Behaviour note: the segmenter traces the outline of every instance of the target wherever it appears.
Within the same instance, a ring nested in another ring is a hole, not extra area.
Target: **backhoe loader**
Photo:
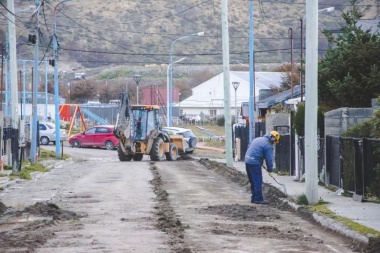
[[[169,136],[168,133],[161,129],[159,117],[159,106],[155,105],[131,105],[128,95],[123,92],[120,96],[120,105],[114,130],[114,134],[119,140],[117,152],[120,161],[141,161],[144,155],[149,155],[152,161],[160,161],[165,159],[170,161],[177,160],[179,151],[183,151],[183,146],[184,140],[182,136],[176,135]]]

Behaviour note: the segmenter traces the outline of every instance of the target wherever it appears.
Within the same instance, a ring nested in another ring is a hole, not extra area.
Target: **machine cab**
[[[150,105],[133,105],[132,108],[135,125],[135,134],[134,138],[136,141],[141,140],[147,140],[150,132],[153,130],[158,129],[159,123],[158,116],[159,108],[158,106]]]

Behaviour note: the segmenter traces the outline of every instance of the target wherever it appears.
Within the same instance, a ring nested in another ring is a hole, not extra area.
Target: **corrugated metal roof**
[[[260,109],[266,108],[270,108],[277,104],[282,103],[280,104],[285,105],[285,101],[291,98],[291,89],[289,89],[282,92],[258,101],[258,108],[262,108]],[[293,98],[300,97],[301,90],[300,88],[301,86],[299,85],[294,87],[293,88]]]

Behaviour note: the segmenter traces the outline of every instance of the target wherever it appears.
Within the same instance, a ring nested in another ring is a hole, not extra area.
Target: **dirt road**
[[[277,209],[275,197],[271,198],[273,206],[249,204],[250,197],[246,187],[247,182],[244,176],[221,165],[219,166],[206,160],[183,160],[172,162],[118,162],[116,155],[109,151],[89,149],[85,160],[79,161],[64,162],[48,173],[37,174],[33,180],[14,184],[0,192],[0,201],[7,207],[0,219],[0,252],[242,252],[353,252],[349,242],[318,227],[282,208]],[[276,195],[277,192],[266,189],[267,194]],[[86,152],[81,149],[80,157]]]

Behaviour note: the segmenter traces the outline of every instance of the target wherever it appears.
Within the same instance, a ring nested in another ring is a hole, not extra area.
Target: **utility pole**
[[[26,86],[25,88],[26,84],[26,62],[24,61],[22,62],[23,66],[23,80],[22,84],[23,82],[23,87],[22,102],[23,102],[22,109],[24,112],[25,115],[25,111],[26,96],[25,92]],[[22,120],[25,120],[25,116],[24,114],[22,117]]]
[[[300,53],[300,67],[301,69],[300,74],[301,96],[301,102],[303,102],[303,69],[303,18],[301,18],[300,21],[300,38],[301,36],[300,43],[301,50]]]
[[[36,15],[36,20],[35,49],[34,62],[33,83],[33,87],[32,91],[34,99],[32,99],[32,130],[31,151],[31,156],[30,158],[32,163],[35,163],[37,159],[37,140],[37,131],[39,131],[39,127],[37,125],[37,105],[38,79],[39,72],[38,69],[39,49],[38,44],[39,46],[39,10],[40,0],[36,0],[36,6],[37,10]]]
[[[48,118],[48,108],[47,110],[48,106],[48,60],[45,60],[45,120],[49,119]]]
[[[290,73],[291,89],[291,97],[292,99],[294,94],[293,75],[293,64],[294,66],[293,61],[293,29],[291,28],[289,28],[288,33],[289,31],[290,39],[291,55],[291,64]]]
[[[53,66],[54,64],[54,90],[55,112],[55,118],[56,140],[55,144],[56,148],[55,150],[56,154],[56,158],[61,158],[61,144],[60,125],[59,104],[59,96],[58,75],[58,44],[56,32],[56,11],[58,7],[61,3],[67,2],[72,0],[64,0],[55,5],[53,13],[54,20],[53,37],[53,43],[54,61]]]
[[[12,155],[12,172],[18,172],[19,168],[18,163],[18,105],[18,95],[17,72],[16,44],[16,35],[14,9],[14,0],[7,0],[7,7],[9,11],[7,14],[8,23],[9,45],[9,67],[10,71],[11,101],[11,113],[12,135],[11,145]]]
[[[231,118],[230,85],[229,50],[229,43],[228,20],[228,0],[222,0],[222,10],[221,14],[222,28],[222,36],[223,58],[224,85],[224,110],[225,118],[226,154],[226,165],[229,167],[233,167],[232,140]]]
[[[250,1],[249,16],[249,20],[250,18],[249,25],[249,61],[250,83],[249,104],[249,144],[255,137],[255,118],[254,114],[255,110],[255,78],[254,57],[254,34],[253,15],[254,7],[253,2],[252,0]]]
[[[4,67],[4,50],[5,52],[3,44],[1,42],[1,51],[2,49],[1,54],[1,85],[0,90],[1,88],[0,93],[0,111],[3,111],[3,105],[2,107],[3,101],[3,87],[4,87],[3,83]],[[0,155],[1,156],[3,154],[0,154]],[[0,151],[1,152],[1,149]]]
[[[318,161],[317,157],[318,153],[317,146],[317,124],[318,102],[318,55],[318,0],[308,0],[306,3],[306,14],[308,21],[306,24],[306,41],[307,45],[306,52],[306,79],[305,81],[306,85],[305,122],[305,184],[306,188],[305,193],[308,200],[309,204],[314,204],[318,203]]]

